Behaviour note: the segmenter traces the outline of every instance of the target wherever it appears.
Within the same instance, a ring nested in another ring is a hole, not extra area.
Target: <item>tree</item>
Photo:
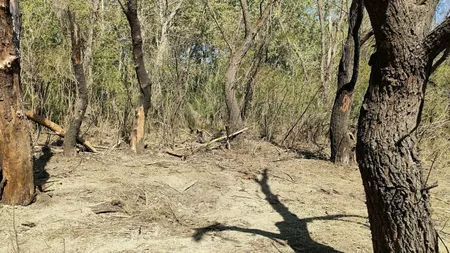
[[[229,131],[232,133],[242,129],[244,125],[244,121],[241,112],[241,110],[236,97],[236,78],[241,62],[253,44],[258,33],[265,23],[269,16],[273,5],[278,1],[274,0],[270,0],[259,18],[254,25],[251,22],[251,17],[248,8],[247,0],[240,0],[241,7],[245,32],[244,35],[244,40],[236,46],[233,47],[224,36],[230,51],[230,56],[227,70],[225,76],[225,96],[228,120],[227,121]]]
[[[72,12],[68,11],[67,13],[69,21],[70,36],[72,45],[71,52],[71,59],[77,86],[77,95],[74,114],[70,123],[64,139],[64,155],[71,156],[76,154],[76,140],[80,132],[80,130],[87,107],[88,103],[88,93],[83,61],[83,40],[79,25],[76,23],[75,16]]]
[[[435,59],[450,46],[450,16],[443,23],[430,32],[432,20],[438,0],[421,1],[409,0],[400,1],[364,0],[370,18],[376,41],[376,50],[369,63],[372,69],[368,88],[360,112],[356,152],[367,200],[367,204],[372,234],[374,252],[438,252],[438,237],[431,218],[429,190],[434,187],[427,184],[423,176],[423,170],[416,145],[416,131],[420,123],[426,87]]]
[[[15,205],[28,205],[33,201],[35,189],[34,183],[31,150],[31,140],[27,122],[23,110],[20,77],[20,64],[19,60],[20,54],[20,25],[19,0],[6,0],[0,10],[0,26],[2,31],[0,37],[0,116],[0,192],[0,197],[4,203]]]
[[[349,23],[347,39],[344,46],[339,66],[338,77],[337,82],[338,82],[336,95],[332,111],[330,123],[331,160],[336,163],[349,164],[351,158],[353,153],[352,148],[352,136],[348,129],[349,122],[348,122],[351,106],[352,96],[357,80],[359,69],[360,45],[360,29],[363,17],[363,4],[362,0],[353,0],[349,12]]]
[[[128,0],[124,5],[118,0],[130,26],[131,32],[133,58],[135,65],[135,69],[141,93],[140,95],[139,102],[135,111],[135,121],[131,136],[131,147],[133,151],[138,152],[143,148],[143,141],[145,129],[145,119],[151,104],[151,83],[145,66],[142,45],[141,25],[137,13],[137,0]]]

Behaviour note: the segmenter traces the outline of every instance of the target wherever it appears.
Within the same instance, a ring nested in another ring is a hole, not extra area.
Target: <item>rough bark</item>
[[[442,25],[430,33],[430,26],[437,2],[431,0],[419,5],[413,0],[395,1],[365,0],[365,5],[368,12],[375,35],[377,52],[372,56],[370,63],[372,68],[369,86],[364,99],[360,114],[357,141],[357,158],[366,194],[369,217],[371,227],[374,252],[438,252],[438,238],[431,217],[429,188],[423,176],[423,170],[416,145],[416,130],[420,123],[426,86],[434,58],[450,44],[450,17]]]
[[[135,110],[135,122],[131,134],[130,144],[133,151],[138,152],[142,151],[143,147],[143,142],[145,130],[145,120],[151,105],[151,83],[144,62],[144,54],[142,46],[142,42],[141,27],[137,12],[137,0],[127,0],[124,6],[119,0],[120,4],[129,24],[131,32],[133,58],[135,65],[135,69],[141,92],[137,107]]]
[[[230,48],[231,52],[228,64],[228,66],[225,78],[225,97],[226,103],[228,120],[227,118],[228,131],[231,133],[241,130],[244,126],[244,122],[236,95],[236,79],[240,64],[251,47],[254,43],[256,36],[269,17],[272,7],[277,1],[275,0],[270,1],[265,8],[260,18],[257,20],[255,25],[250,24],[250,15],[248,11],[248,5],[246,0],[240,0],[244,23],[245,31],[245,37],[242,43],[241,43],[235,48]],[[226,41],[229,41],[225,38]]]
[[[18,0],[0,0],[0,95],[0,183],[0,197],[3,203],[14,205],[28,205],[33,201],[35,189],[34,183],[31,150],[31,140],[26,118],[23,113],[21,87],[20,88],[19,37],[20,33],[19,12]]]
[[[336,163],[343,164],[349,164],[353,158],[353,147],[354,141],[348,128],[349,124],[349,117],[351,109],[352,97],[356,83],[359,69],[360,39],[360,29],[363,17],[363,4],[362,0],[353,0],[349,12],[349,25],[347,39],[343,49],[342,55],[339,66],[338,77],[338,85],[330,122],[331,160]]]
[[[79,27],[75,19],[75,15],[68,10],[69,27],[72,47],[71,50],[71,60],[77,86],[77,94],[74,114],[69,124],[69,126],[64,139],[64,155],[68,156],[72,156],[76,155],[76,143],[87,107],[88,103],[88,92],[83,63],[83,38]]]

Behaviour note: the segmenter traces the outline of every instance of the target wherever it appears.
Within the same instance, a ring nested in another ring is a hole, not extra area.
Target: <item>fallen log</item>
[[[25,114],[29,119],[35,122],[48,128],[54,132],[59,136],[64,138],[65,134],[65,130],[62,127],[55,123],[39,115],[38,115],[31,111],[26,111]],[[87,148],[87,150],[91,152],[96,153],[97,151],[93,145],[81,137],[77,137],[77,142]]]

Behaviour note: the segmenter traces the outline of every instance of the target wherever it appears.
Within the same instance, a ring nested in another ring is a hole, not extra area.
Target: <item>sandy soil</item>
[[[78,157],[69,159],[64,157],[54,148],[36,153],[36,165],[38,180],[43,192],[39,192],[35,203],[27,207],[16,207],[0,206],[0,252],[234,252],[371,252],[370,233],[362,185],[357,167],[339,167],[323,160],[304,159],[301,154],[283,150],[265,142],[247,141],[244,149],[201,152],[184,160],[162,153],[148,151],[141,155],[135,155],[123,150],[104,151],[99,154],[80,153]],[[440,186],[433,190],[433,217],[444,241],[450,246],[450,175],[441,168],[432,172],[432,179],[439,178]]]

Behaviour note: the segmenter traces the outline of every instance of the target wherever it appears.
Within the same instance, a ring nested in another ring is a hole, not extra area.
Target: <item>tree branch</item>
[[[245,29],[245,37],[251,36],[253,31],[252,31],[253,29],[250,22],[250,15],[248,11],[248,7],[247,0],[240,0],[240,3],[242,11],[244,23]]]
[[[423,43],[426,53],[428,57],[428,61],[433,62],[436,57],[443,51],[447,49],[450,45],[450,17],[448,17],[426,37]]]
[[[444,52],[444,53],[439,60],[438,60],[434,63],[432,67],[431,72],[432,73],[446,60],[449,55],[450,51],[450,45]]]
[[[372,30],[368,32],[360,41],[360,45],[361,47],[374,35],[374,31]]]
[[[234,50],[230,43],[229,44],[228,38],[225,33],[217,19],[214,11],[209,4],[209,0],[206,0],[206,6],[207,6],[209,11],[217,26],[225,42],[230,50],[232,51]]]

